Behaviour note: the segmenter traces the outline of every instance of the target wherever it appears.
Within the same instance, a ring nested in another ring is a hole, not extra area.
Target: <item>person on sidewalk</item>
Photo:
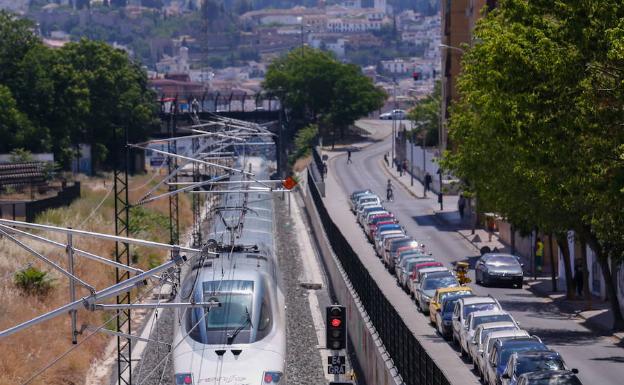
[[[458,201],[458,208],[460,219],[464,220],[464,213],[466,202],[466,200],[462,193],[460,193]]]
[[[387,182],[387,199],[388,201],[392,201],[393,199],[393,193],[392,184],[390,179],[388,179]]]
[[[428,171],[425,176],[425,192],[430,191],[431,191],[430,186],[432,182],[432,177],[430,173]]]
[[[573,278],[576,291],[578,297],[582,298],[583,294],[584,284],[583,272],[581,267],[580,265],[576,265],[575,267],[574,276]]]
[[[348,157],[347,158],[347,164],[353,163],[352,162],[351,155],[351,151],[350,148],[347,152]]]
[[[384,153],[384,160],[386,164],[386,166],[389,166],[388,158],[388,154],[386,153]]]
[[[403,166],[403,162],[397,162],[397,167],[400,178],[401,177],[403,176],[403,172],[404,170]]]
[[[544,245],[540,237],[538,237],[537,240],[536,244],[535,259],[535,263],[536,275],[541,275],[542,271],[543,260],[544,250]]]
[[[408,164],[406,159],[404,159],[402,163],[402,169],[404,173],[407,173],[408,169]]]

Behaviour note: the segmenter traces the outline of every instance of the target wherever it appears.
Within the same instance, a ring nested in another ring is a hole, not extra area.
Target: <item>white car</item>
[[[474,369],[477,373],[480,373],[479,360],[484,348],[484,343],[488,335],[496,331],[517,330],[519,329],[518,325],[514,322],[493,322],[489,323],[483,323],[476,328],[472,341],[468,342],[469,350],[469,357],[473,363]]]
[[[391,119],[398,120],[402,120],[406,119],[407,115],[406,111],[404,110],[398,109],[394,109],[394,110],[382,114],[378,117],[382,120],[393,120]]]
[[[460,330],[460,348],[463,356],[469,355],[469,346],[473,340],[476,329],[480,324],[495,322],[515,322],[513,318],[509,313],[499,310],[491,310],[487,311],[478,311],[470,314],[467,319],[468,327]]]
[[[456,304],[452,318],[452,341],[458,343],[460,340],[460,335],[463,329],[467,329],[468,325],[467,321],[470,314],[477,311],[496,310],[502,310],[502,309],[498,301],[494,298],[490,296],[476,296],[472,297],[461,298]]]
[[[427,315],[429,314],[429,307],[431,299],[434,295],[437,289],[441,288],[456,287],[460,285],[453,273],[447,269],[440,271],[431,271],[422,273],[425,269],[421,270],[420,281],[417,285],[414,294],[414,298],[417,305],[421,312]]]
[[[514,330],[508,330],[496,331],[488,334],[483,344],[483,352],[477,356],[478,360],[479,372],[485,384],[489,383],[488,382],[487,375],[487,369],[489,357],[495,342],[500,339],[524,338],[529,337],[529,333],[527,331],[519,329]]]
[[[408,291],[408,283],[409,279],[413,266],[419,263],[428,262],[432,262],[436,260],[430,256],[424,255],[422,254],[414,253],[412,254],[406,254],[406,256],[401,259],[400,263],[396,264],[395,271],[396,276],[399,284],[404,290]]]

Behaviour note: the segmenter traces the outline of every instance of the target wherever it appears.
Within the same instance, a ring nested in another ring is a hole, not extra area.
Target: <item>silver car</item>
[[[427,273],[423,276],[421,278],[414,295],[417,306],[424,314],[429,314],[429,303],[438,288],[451,287],[455,287],[459,286],[459,283],[454,275],[449,271],[444,272],[433,272]]]
[[[493,322],[510,322],[515,323],[513,318],[509,313],[496,309],[498,310],[482,311],[478,311],[470,314],[467,319],[468,327],[461,330],[460,333],[460,347],[463,356],[468,355],[470,358],[469,346],[474,339],[476,328],[481,324]]]
[[[515,322],[492,322],[490,323],[485,323],[478,326],[475,331],[472,341],[469,341],[469,349],[468,350],[470,359],[473,363],[474,369],[477,373],[480,373],[479,362],[479,357],[482,354],[487,336],[491,333],[498,331],[513,330],[518,330],[519,328]]]
[[[519,338],[525,338],[529,336],[528,332],[524,330],[516,329],[518,330],[510,330],[496,331],[491,333],[485,338],[483,351],[480,356],[477,356],[478,360],[479,372],[484,383],[488,384],[487,373],[488,361],[494,345],[497,340],[501,340]]]
[[[420,254],[415,253],[411,254],[407,254],[403,259],[402,257],[401,262],[396,265],[395,270],[397,280],[399,284],[404,290],[408,291],[408,282],[413,266],[418,263],[427,262],[433,262],[435,258]]]
[[[523,272],[522,265],[519,261],[518,257],[510,254],[502,254],[486,253],[478,260],[475,266],[475,274],[476,282],[486,286],[492,285],[496,283],[504,283],[514,285],[521,289],[523,282]]]

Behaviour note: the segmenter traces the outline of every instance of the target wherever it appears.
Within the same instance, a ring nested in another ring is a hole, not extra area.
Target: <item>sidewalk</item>
[[[501,252],[510,253],[512,248],[500,240],[497,232],[491,233],[481,228],[472,229],[472,224],[469,218],[461,219],[457,208],[458,195],[444,195],[443,200],[443,210],[441,210],[436,193],[428,192],[426,198],[423,197],[423,186],[415,177],[412,184],[410,173],[405,173],[401,177],[396,170],[387,166],[385,162],[381,159],[380,166],[384,172],[416,199],[426,199],[436,219],[452,228],[472,245],[477,253],[486,245],[491,250],[497,249]],[[580,300],[570,301],[566,299],[566,294],[564,289],[565,283],[557,279],[558,291],[552,292],[551,276],[543,276],[533,281],[531,277],[525,276],[525,282],[531,292],[540,297],[548,298],[565,313],[569,313],[584,319],[583,324],[592,330],[602,333],[611,334],[611,326],[613,322],[609,302],[593,296],[590,309],[586,301]],[[624,333],[616,333],[612,335],[620,340],[624,339]]]

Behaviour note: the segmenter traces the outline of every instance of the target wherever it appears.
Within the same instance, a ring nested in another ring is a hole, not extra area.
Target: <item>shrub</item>
[[[27,268],[16,272],[14,276],[14,281],[17,287],[29,295],[34,295],[45,296],[53,287],[54,279],[48,276],[48,273],[31,266]]]

